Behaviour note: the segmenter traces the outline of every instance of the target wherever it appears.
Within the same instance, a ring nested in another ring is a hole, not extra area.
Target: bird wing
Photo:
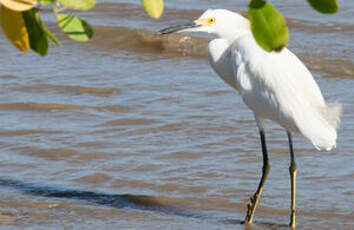
[[[261,119],[269,119],[278,123],[289,131],[295,131],[299,132],[312,141],[315,146],[320,149],[329,149],[335,145],[336,137],[336,130],[327,121],[321,112],[326,106],[323,96],[317,84],[309,71],[301,61],[291,52],[285,48],[280,53],[272,52],[267,52],[260,48],[253,38],[251,34],[240,37],[234,42],[231,49],[233,61],[233,71],[236,78],[237,87],[246,105],[254,112],[255,116]]]

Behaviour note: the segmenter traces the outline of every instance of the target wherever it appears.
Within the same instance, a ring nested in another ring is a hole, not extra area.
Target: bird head
[[[234,40],[240,35],[246,32],[250,32],[249,25],[249,21],[241,15],[228,10],[222,9],[210,9],[206,11],[197,19],[194,22],[181,25],[173,26],[163,29],[158,32],[160,34],[167,34],[177,32],[198,32],[212,34],[219,38],[223,38],[229,40]]]

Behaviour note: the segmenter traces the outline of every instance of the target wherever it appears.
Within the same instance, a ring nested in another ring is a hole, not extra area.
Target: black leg
[[[262,148],[263,159],[263,163],[262,176],[256,192],[255,193],[251,198],[250,196],[250,200],[247,206],[247,213],[245,218],[245,222],[249,224],[253,223],[252,222],[255,211],[261,195],[263,188],[265,182],[269,173],[270,167],[269,163],[268,162],[268,157],[266,143],[265,135],[263,130],[261,130],[260,133]]]
[[[296,178],[296,167],[295,156],[293,150],[292,137],[290,132],[288,132],[288,136],[290,153],[290,161],[291,161],[289,169],[290,174],[291,190],[291,203],[290,210],[291,208],[290,223],[290,227],[295,228],[295,196]]]

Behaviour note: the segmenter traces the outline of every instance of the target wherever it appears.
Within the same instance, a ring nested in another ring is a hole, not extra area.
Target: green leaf
[[[257,42],[264,50],[269,51],[275,51],[279,52],[286,46],[288,39],[288,28],[285,20],[283,16],[279,13],[275,7],[268,3],[263,0],[251,0],[250,4],[249,2],[248,12],[251,25],[251,30],[254,37]]]
[[[51,4],[55,2],[55,0],[39,0],[39,3],[42,5],[46,5]]]
[[[37,23],[37,24],[40,28],[36,29],[39,31],[39,30],[43,31],[40,33],[44,32],[47,42],[48,40],[48,38],[54,42],[57,46],[60,46],[60,42],[58,40],[45,26],[43,22],[40,18],[38,12],[35,12],[34,8],[33,10],[34,14],[33,18],[34,17]],[[25,16],[22,17],[26,17],[26,14]],[[43,38],[42,38],[43,40],[45,39]],[[33,49],[32,46],[31,48]],[[43,44],[44,46],[44,43]]]
[[[311,7],[318,11],[322,13],[328,14],[332,14],[336,13],[338,9],[338,5],[337,0],[307,0]]]
[[[142,3],[146,11],[150,16],[154,18],[158,18],[162,15],[163,11],[163,0],[142,0]]]
[[[44,23],[40,20],[39,15],[38,16],[38,20],[39,18],[38,22],[44,32],[49,39],[58,46],[60,46],[61,45],[58,39],[45,27]],[[55,1],[53,0],[52,0],[53,2]]]
[[[96,2],[96,0],[60,0],[58,1],[66,7],[75,10],[79,10],[84,11],[89,10],[93,8]]]
[[[33,9],[26,11],[22,12],[22,15],[28,32],[30,44],[31,49],[36,52],[42,56],[44,56],[47,54],[49,46],[48,43],[48,39],[46,34],[43,28],[43,24],[40,18],[38,12],[34,9]]]
[[[68,35],[71,39],[79,41],[87,41],[92,38],[94,32],[90,25],[80,18],[79,17],[65,14],[58,14],[57,17],[59,27],[61,28],[64,33]]]

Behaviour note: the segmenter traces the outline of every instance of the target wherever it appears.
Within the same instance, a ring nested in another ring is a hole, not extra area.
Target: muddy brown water
[[[246,229],[240,222],[244,219],[247,198],[255,191],[260,176],[262,163],[258,133],[251,113],[243,104],[238,94],[222,82],[210,68],[204,56],[207,39],[182,35],[158,36],[153,32],[165,26],[191,20],[211,5],[215,7],[245,10],[245,5],[228,1],[225,6],[215,1],[195,1],[190,9],[183,9],[184,0],[167,3],[168,8],[161,20],[155,21],[146,16],[139,6],[121,1],[100,3],[94,11],[81,14],[95,26],[96,37],[89,43],[75,43],[60,35],[52,23],[53,19],[44,12],[47,23],[62,39],[63,47],[53,47],[45,59],[32,53],[25,55],[16,51],[1,35],[0,40],[0,116],[1,120],[0,133],[0,229],[240,229]],[[295,136],[294,143],[298,167],[297,188],[297,229],[354,229],[354,135],[354,80],[353,17],[354,7],[352,3],[340,1],[345,7],[338,15],[329,20],[328,16],[311,18],[303,5],[294,2],[291,8],[286,8],[288,0],[279,9],[295,16],[287,20],[292,30],[289,46],[309,67],[327,99],[343,103],[344,110],[336,149],[330,152],[318,152],[302,136]],[[252,229],[287,229],[290,202],[289,163],[286,134],[279,126],[269,123],[267,127],[267,137],[270,156],[271,170]]]

